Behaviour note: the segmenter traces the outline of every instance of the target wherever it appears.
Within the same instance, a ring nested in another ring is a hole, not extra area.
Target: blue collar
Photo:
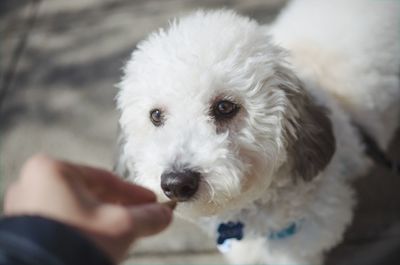
[[[277,231],[271,231],[268,236],[269,239],[271,240],[284,239],[292,236],[296,234],[298,231],[300,227],[300,224],[297,222],[293,222],[281,230]]]
[[[231,239],[241,240],[244,236],[243,230],[245,225],[241,222],[228,222],[219,224],[217,231],[218,235],[217,240],[217,244],[220,245],[224,244],[226,240]],[[277,231],[270,231],[267,236],[269,240],[276,240],[288,238],[294,235],[299,231],[300,227],[300,222],[293,222],[281,230]]]

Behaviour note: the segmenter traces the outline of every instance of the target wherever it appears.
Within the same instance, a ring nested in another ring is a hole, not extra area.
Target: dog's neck
[[[201,218],[200,223],[203,226],[211,233],[220,244],[224,243],[225,239],[234,238],[256,238],[263,237],[269,240],[281,239],[292,236],[300,230],[302,226],[307,220],[302,209],[312,199],[319,184],[319,178],[317,178],[311,183],[298,183],[295,187],[292,182],[287,181],[283,182],[282,180],[273,182],[261,197],[248,203],[240,209],[231,209],[221,214],[210,217]],[[226,244],[231,244],[227,243],[221,247],[226,249]]]

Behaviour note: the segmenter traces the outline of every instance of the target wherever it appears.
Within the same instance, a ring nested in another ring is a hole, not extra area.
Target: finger
[[[166,228],[170,223],[172,219],[172,211],[169,207],[162,204],[156,203],[146,204],[138,206],[132,207],[130,211],[132,216],[134,233],[135,237],[140,237],[152,235],[156,234],[160,232]]]
[[[134,205],[146,203],[155,202],[156,198],[155,194],[151,191],[143,187],[129,183],[110,172],[105,170],[91,167],[64,162],[60,162],[63,170],[68,177],[85,185],[87,189],[99,199],[105,202],[113,203],[117,203],[125,205]]]

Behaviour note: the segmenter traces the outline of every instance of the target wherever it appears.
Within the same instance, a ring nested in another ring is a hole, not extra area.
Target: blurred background
[[[121,68],[139,41],[152,31],[164,25],[173,17],[186,14],[199,8],[231,8],[262,23],[271,22],[287,1],[281,0],[81,0],[0,0],[0,169],[2,190],[16,176],[21,165],[28,157],[37,152],[44,152],[60,158],[111,169],[115,152],[118,114],[115,109],[114,98],[117,92],[115,86],[121,75]],[[347,233],[344,243],[329,254],[328,264],[357,264],[363,260],[370,260],[373,254],[388,250],[390,239],[400,240],[400,178],[383,169],[374,168],[370,174],[355,184],[361,197],[354,223]],[[138,243],[132,256],[125,264],[225,264],[224,260],[215,250],[214,244],[195,227],[178,219],[172,227],[163,234]],[[392,157],[400,158],[400,142],[398,136],[389,152]]]

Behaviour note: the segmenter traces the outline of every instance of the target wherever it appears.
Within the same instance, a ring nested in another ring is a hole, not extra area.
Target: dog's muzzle
[[[200,173],[194,171],[186,170],[181,172],[169,172],[161,174],[161,187],[166,196],[172,199],[179,201],[186,201],[193,197],[197,191],[199,186],[200,178]]]

